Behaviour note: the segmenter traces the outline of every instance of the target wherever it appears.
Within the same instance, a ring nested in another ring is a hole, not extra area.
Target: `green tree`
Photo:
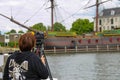
[[[9,32],[12,33],[16,33],[16,30],[13,29]]]
[[[65,25],[64,27],[61,23],[57,22],[54,24],[54,31],[66,31]]]
[[[77,33],[77,34],[81,34],[91,32],[93,31],[93,22],[91,22],[87,19],[77,19],[76,21],[72,23],[72,29],[71,27],[70,31],[73,31]]]
[[[21,30],[19,31],[17,32],[19,33],[25,33]]]
[[[31,28],[38,31],[46,31],[46,26],[43,25],[43,23],[38,23],[36,24],[31,27]]]
[[[12,30],[9,31],[11,32],[7,32],[4,34],[16,33],[16,30],[12,29]]]

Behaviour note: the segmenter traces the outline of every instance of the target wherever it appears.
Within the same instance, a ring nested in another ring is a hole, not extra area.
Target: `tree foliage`
[[[19,31],[17,32],[19,33],[25,33],[21,30]]]
[[[77,19],[76,21],[72,23],[72,29],[71,27],[70,31],[73,31],[77,33],[77,34],[81,34],[91,32],[93,31],[93,22],[91,22],[87,19]]]
[[[12,29],[12,30],[9,31],[11,32],[7,32],[4,34],[16,33],[17,33],[16,30]]]
[[[16,33],[16,30],[13,29],[9,32],[12,33]]]
[[[64,27],[61,23],[57,22],[54,24],[54,31],[66,31],[65,25]]]
[[[42,31],[46,31],[46,26],[43,25],[43,23],[38,23],[34,25],[31,27],[31,28],[35,30]]]

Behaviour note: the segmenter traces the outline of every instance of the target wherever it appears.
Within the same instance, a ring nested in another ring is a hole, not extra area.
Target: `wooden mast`
[[[98,17],[99,17],[98,13],[99,9],[99,5],[109,1],[110,1],[112,0],[108,0],[101,2],[98,1],[100,0],[96,0],[96,4],[92,5],[88,7],[83,8],[85,9],[90,8],[96,6],[96,19],[95,17],[96,21],[96,26],[95,24],[96,30],[94,31],[98,32]]]
[[[99,8],[98,0],[96,0],[96,32],[98,32],[98,15],[99,17],[98,12],[98,6]]]
[[[10,18],[0,13],[0,16],[2,16],[8,19],[12,22],[18,25],[22,26],[22,27],[34,32],[38,32],[37,31],[32,29],[28,27],[23,24],[21,24],[21,23],[17,21],[12,18]]]
[[[54,24],[53,26],[54,22],[54,18],[53,14],[54,6],[54,0],[50,0],[51,2],[51,31],[54,31]]]

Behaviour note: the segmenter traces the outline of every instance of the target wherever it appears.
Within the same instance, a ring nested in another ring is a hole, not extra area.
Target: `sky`
[[[11,16],[17,21],[29,27],[30,26],[31,26],[38,23],[42,23],[46,26],[51,26],[51,15],[50,4],[51,4],[50,0],[0,0],[0,14],[3,14],[9,17],[11,17]],[[88,20],[93,21],[93,17],[95,17],[95,8],[97,7],[93,7],[85,9],[83,8],[88,7],[95,4],[96,0],[54,0],[55,6],[54,18],[54,22],[59,22],[63,24],[68,30],[71,28],[73,22],[80,18],[85,19],[90,19]],[[25,31],[28,29],[25,29],[20,26],[19,26],[16,24],[1,16],[0,17],[0,31],[3,33],[10,31],[11,29],[15,29],[16,31],[23,30],[21,31]],[[120,3],[120,1],[118,0],[112,0],[100,5],[100,10],[109,8],[118,7],[119,7]],[[98,0],[101,1],[107,1],[105,0]]]

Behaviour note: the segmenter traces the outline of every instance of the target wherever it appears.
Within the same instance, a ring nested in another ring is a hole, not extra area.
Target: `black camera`
[[[42,32],[36,32],[35,34],[36,40],[36,44],[37,46],[41,46],[44,42],[44,33]]]

